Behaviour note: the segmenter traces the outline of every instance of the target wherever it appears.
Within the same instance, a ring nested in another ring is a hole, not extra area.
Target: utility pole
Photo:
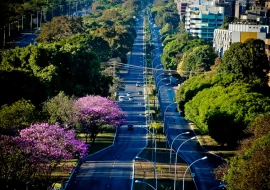
[[[69,4],[69,8],[68,17],[70,17],[70,1]]]
[[[42,25],[42,9],[41,11],[40,14],[41,12],[40,21],[40,29]]]
[[[5,27],[4,25],[4,30],[3,43],[3,50],[5,47]]]
[[[116,61],[113,61],[113,76],[115,79],[116,75]]]
[[[76,17],[78,15],[77,12],[77,5],[78,5],[76,0]]]
[[[38,10],[37,12],[37,22],[36,20],[37,24],[36,22],[37,28],[38,30]]]
[[[33,22],[32,17],[33,14],[31,14],[31,19],[30,26],[31,24],[30,28],[31,26],[31,32],[32,30],[32,26]]]
[[[25,15],[22,15],[22,32],[23,30],[23,16]]]

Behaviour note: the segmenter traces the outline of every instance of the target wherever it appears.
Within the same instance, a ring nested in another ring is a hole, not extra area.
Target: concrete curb
[[[117,127],[115,132],[113,144],[109,146],[94,153],[86,156],[78,160],[77,164],[76,165],[68,179],[64,188],[65,189],[67,189],[68,186],[73,177],[78,169],[80,167],[81,163],[85,162],[85,159],[94,155],[105,150],[114,146],[115,145],[115,141],[118,130],[118,127]]]
[[[188,125],[189,123],[189,126],[195,135],[197,140],[199,143],[201,148],[208,153],[209,153],[225,161],[223,157],[220,156],[215,154],[216,153],[211,153],[213,152],[206,150],[208,149],[205,149],[201,142],[197,137],[197,135],[195,131],[194,130],[194,129],[190,123],[189,121]]]

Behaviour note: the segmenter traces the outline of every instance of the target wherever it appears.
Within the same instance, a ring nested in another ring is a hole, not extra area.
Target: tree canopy
[[[176,70],[178,64],[182,58],[183,54],[184,53],[190,50],[195,47],[206,44],[204,40],[200,39],[195,39],[187,34],[188,33],[182,33],[184,34],[180,34],[176,39],[169,42],[165,47],[163,51],[162,58],[162,62],[165,68],[168,69]]]
[[[270,134],[268,130],[268,134],[258,139],[253,142],[250,148],[247,148],[243,154],[232,158],[229,160],[230,166],[228,172],[225,176],[225,178],[227,185],[227,189],[232,190],[240,190],[245,189],[250,190],[265,189],[265,190],[270,188],[269,174],[269,166],[270,162],[269,158],[270,152]]]
[[[36,41],[41,42],[52,42],[61,40],[62,38],[71,36],[75,34],[83,32],[84,29],[81,17],[72,17],[70,18],[66,16],[60,16],[58,17],[54,17],[51,22],[50,22],[43,24],[41,33],[39,35],[36,40]]]
[[[245,43],[237,42],[238,43],[233,43],[230,47],[224,54],[224,55],[221,61],[225,63],[220,66],[220,72],[230,73],[234,73],[242,76],[242,78],[246,78],[252,80],[260,79],[264,82],[268,81],[267,72],[268,74],[270,68],[265,51],[265,42],[259,39],[249,39],[244,42]]]
[[[11,134],[15,135],[16,134],[18,130],[28,127],[29,125],[35,121],[35,116],[38,114],[35,114],[35,107],[30,101],[24,100],[22,99],[10,105],[10,106],[6,104],[1,107],[0,112],[0,130],[2,134]]]
[[[0,187],[5,187],[8,185],[12,186],[12,182],[29,183],[35,185],[42,185],[37,181],[44,181],[46,187],[51,181],[51,174],[59,165],[62,160],[69,160],[75,157],[82,157],[86,155],[89,147],[84,143],[76,139],[74,130],[67,130],[56,125],[50,125],[46,123],[34,124],[28,128],[21,130],[19,136],[16,137],[0,136],[0,162],[2,167],[0,169]],[[70,169],[68,165],[61,165],[62,169]]]
[[[178,69],[181,76],[187,76],[192,75],[192,72],[196,73],[199,72],[199,73],[202,72],[209,71],[211,66],[214,65],[214,62],[217,56],[212,47],[208,45],[204,45],[196,47],[195,47],[191,50],[183,55],[182,59],[178,65],[177,71]]]
[[[197,94],[192,100],[185,104],[185,114],[187,119],[191,120],[203,131],[207,133],[220,144],[224,144],[226,143],[231,146],[234,146],[243,136],[243,132],[246,127],[254,120],[257,115],[270,111],[270,98],[265,97],[261,94],[252,91],[251,86],[242,82],[238,83],[233,83],[227,87],[219,86],[218,85],[211,88],[205,89]]]
[[[112,101],[106,98],[98,96],[88,96],[80,98],[78,100],[74,102],[73,106],[78,112],[77,117],[78,117],[81,124],[82,130],[86,135],[89,134],[92,141],[94,144],[97,134],[101,132],[103,127],[107,125],[114,126],[114,127],[122,124],[125,119],[126,116],[118,106]]]

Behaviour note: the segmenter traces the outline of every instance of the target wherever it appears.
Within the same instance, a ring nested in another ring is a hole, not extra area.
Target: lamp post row
[[[178,153],[181,147],[187,142],[196,138],[195,136],[194,136],[190,138],[181,143],[176,152],[175,159],[175,165],[174,184],[174,190],[176,190],[176,184],[177,172],[176,174],[177,168],[176,170],[177,163],[177,159]],[[135,183],[143,183],[147,185],[152,188],[152,189],[157,190],[157,182],[156,163],[156,139],[154,139],[155,143],[155,160],[154,165],[152,162],[154,169],[154,176],[156,180],[156,184],[155,187],[143,181],[137,180],[135,180]],[[170,160],[169,173],[171,169],[171,156],[173,148],[173,144],[176,139],[180,136],[185,134],[189,134],[191,132],[183,132],[185,133],[178,134],[173,140],[170,146]],[[203,160],[207,159],[206,155],[205,157],[198,159],[191,163],[187,168],[184,173],[183,180],[183,185],[182,189],[184,190],[184,182],[185,176],[188,170],[192,165],[201,160]],[[163,131],[164,133],[166,118],[166,114],[165,116],[167,109],[172,105],[177,103],[175,101],[167,106],[164,112],[164,120],[163,118],[164,124]],[[162,79],[157,83],[158,92],[158,96],[159,96],[159,92],[162,86],[168,85],[171,83],[163,85],[160,87],[158,87],[159,83],[164,80],[166,80],[166,78]],[[155,76],[153,66],[155,60],[161,56],[160,54],[159,56],[155,58],[152,62],[152,74]],[[152,135],[152,140],[154,137],[154,133],[151,133],[148,129],[144,128],[149,133]],[[143,158],[137,157],[135,158],[145,160],[149,162],[151,162],[148,160]],[[155,78],[155,80],[161,75],[165,73],[162,73],[156,77]],[[159,48],[155,48],[152,52],[153,55],[153,51],[154,51]],[[156,69],[159,65],[158,65],[154,68]],[[166,145],[167,147],[167,143],[166,141]],[[153,159],[152,157],[152,161],[154,161]],[[167,141],[167,136],[166,139]],[[146,83],[147,85],[147,82]],[[169,141],[168,142],[169,144]]]

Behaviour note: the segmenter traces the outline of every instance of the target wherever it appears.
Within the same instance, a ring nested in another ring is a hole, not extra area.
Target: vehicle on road
[[[131,92],[127,92],[126,95],[127,96],[131,96]]]
[[[128,130],[134,130],[134,126],[131,124],[130,123],[127,127]]]
[[[138,91],[138,95],[142,95],[142,91],[140,91],[142,90]]]
[[[130,96],[129,99],[129,101],[133,101],[134,98]]]
[[[140,85],[137,81],[136,86],[136,87],[140,87]]]
[[[126,96],[119,96],[119,100],[120,102],[124,101],[125,97]]]

